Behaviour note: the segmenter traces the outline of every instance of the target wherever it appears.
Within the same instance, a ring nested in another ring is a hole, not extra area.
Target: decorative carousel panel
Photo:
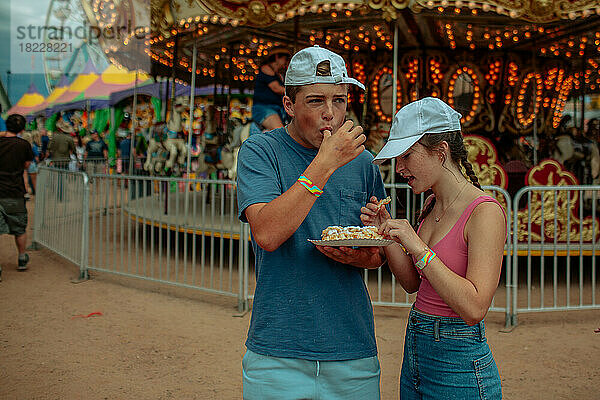
[[[393,109],[393,72],[391,67],[385,66],[381,66],[377,71],[373,79],[371,86],[371,97],[375,112],[379,121],[390,123],[392,120],[395,113]],[[397,102],[396,111],[400,109],[403,103],[402,95],[403,87],[400,77],[398,77],[396,84],[396,90]]]
[[[467,159],[472,166],[473,170],[481,185],[496,186],[506,189],[508,188],[508,179],[507,174],[503,167],[498,164],[498,160],[496,148],[490,140],[481,136],[475,135],[464,135],[464,142],[467,152]],[[498,195],[490,190],[485,190],[496,198],[505,210],[507,210],[506,198],[502,195]]]
[[[446,75],[445,94],[449,104],[457,111],[462,114],[461,123],[462,127],[467,127],[473,123],[477,114],[482,110],[482,87],[483,77],[477,66],[464,63],[453,66]]]
[[[437,9],[438,12],[456,12],[457,9],[466,8],[476,15],[477,11],[490,12],[508,16],[514,19],[519,19],[539,23],[546,23],[562,19],[571,19],[584,18],[600,12],[597,0],[490,0],[482,1],[444,0],[415,0],[411,2],[411,9],[416,12],[426,9]]]
[[[493,144],[489,139],[476,135],[464,135],[464,142],[468,153],[467,158],[473,167],[475,173],[478,178],[481,185],[492,185],[501,187],[506,189],[508,185],[507,175],[504,169],[498,163],[497,151]]]
[[[199,4],[215,13],[216,14],[239,21],[239,24],[245,25],[262,26],[267,26],[277,22],[281,22],[293,15],[286,15],[293,12],[295,16],[296,10],[304,4],[310,4],[314,1],[296,0],[277,0],[273,1],[261,0],[234,0],[230,1],[220,0],[196,0]]]
[[[542,101],[543,89],[544,87],[541,73],[529,72],[524,76],[519,85],[516,98],[513,99],[514,111],[518,125],[523,130],[530,130],[533,126],[533,122],[537,115]]]
[[[579,191],[544,191],[543,186],[569,186],[578,184],[576,177],[569,172],[564,170],[561,164],[557,160],[547,159],[530,169],[526,178],[526,184],[530,186],[541,186],[539,190],[531,192],[529,207],[518,211],[518,241],[523,242],[530,240],[534,242],[542,241],[551,243],[555,241],[563,243],[568,241],[577,242],[581,240],[586,243],[599,240],[600,234],[598,227],[600,222],[589,215],[580,220]]]

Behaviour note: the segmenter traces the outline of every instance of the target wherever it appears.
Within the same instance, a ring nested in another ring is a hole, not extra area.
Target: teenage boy
[[[322,230],[331,225],[352,226],[361,225],[360,210],[372,196],[384,198],[385,192],[379,169],[370,163],[374,157],[363,147],[366,138],[361,127],[345,120],[349,86],[354,85],[364,90],[362,83],[349,77],[342,57],[324,48],[315,46],[301,50],[292,57],[286,74],[283,104],[292,121],[287,126],[262,134],[252,135],[241,147],[238,164],[238,203],[240,220],[249,222],[256,259],[256,285],[251,322],[246,343],[247,351],[242,362],[244,399],[318,398],[329,399],[379,399],[380,368],[377,355],[372,306],[363,279],[363,268],[378,268],[384,260],[377,247],[352,248],[315,246],[306,239],[320,239]]]

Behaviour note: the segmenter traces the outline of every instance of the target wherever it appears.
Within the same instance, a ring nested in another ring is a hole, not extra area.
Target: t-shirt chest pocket
[[[360,209],[367,203],[367,193],[365,192],[347,189],[341,189],[340,194],[339,225],[342,226],[361,225],[360,216]]]

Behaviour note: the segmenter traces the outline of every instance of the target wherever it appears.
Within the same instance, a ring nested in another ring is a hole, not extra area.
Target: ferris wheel
[[[103,50],[97,41],[89,40],[90,12],[93,8],[93,4],[99,0],[49,0],[45,23],[44,40],[47,49],[52,51],[43,52],[43,64],[46,84],[48,91],[52,91],[63,73],[75,73],[82,70],[87,61],[91,59],[96,68],[100,70],[107,66],[108,62]]]

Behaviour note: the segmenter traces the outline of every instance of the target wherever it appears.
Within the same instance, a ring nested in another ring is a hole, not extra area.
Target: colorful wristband
[[[303,186],[311,193],[317,198],[321,196],[323,192],[324,191],[320,189],[315,185],[314,185],[312,181],[303,175],[299,177],[297,181]]]
[[[418,269],[422,270],[432,261],[437,257],[436,253],[431,250],[432,249],[427,248],[426,252],[421,259],[416,262],[415,265]]]

